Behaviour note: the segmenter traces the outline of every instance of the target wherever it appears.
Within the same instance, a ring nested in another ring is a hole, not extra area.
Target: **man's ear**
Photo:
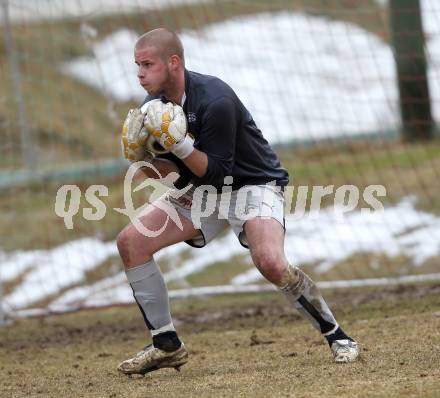
[[[170,55],[168,62],[170,67],[174,70],[176,70],[181,64],[181,60],[179,56],[177,55],[172,55],[171,57]]]

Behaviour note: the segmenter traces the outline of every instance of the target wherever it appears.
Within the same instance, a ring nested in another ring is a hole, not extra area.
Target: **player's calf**
[[[311,322],[314,327],[326,338],[336,362],[352,362],[356,360],[359,354],[359,346],[351,337],[347,336],[338,324],[327,304],[321,295],[315,283],[303,271],[296,267],[289,266],[286,271],[283,277],[280,289],[297,310],[307,319]]]

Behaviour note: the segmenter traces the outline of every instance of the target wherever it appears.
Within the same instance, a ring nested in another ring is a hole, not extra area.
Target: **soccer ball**
[[[150,135],[149,134],[145,142],[145,146],[147,150],[157,155],[168,153],[170,152],[170,151],[166,149],[156,140],[154,136]]]

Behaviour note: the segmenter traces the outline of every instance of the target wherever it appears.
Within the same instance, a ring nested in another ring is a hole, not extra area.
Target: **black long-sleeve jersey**
[[[232,190],[237,189],[245,185],[259,185],[274,181],[277,186],[285,186],[288,182],[288,172],[281,167],[277,156],[257,127],[252,117],[230,86],[218,78],[185,70],[185,93],[186,97],[183,107],[188,123],[188,132],[195,138],[194,147],[208,155],[208,166],[207,171],[203,177],[197,177],[189,170],[181,160],[171,153],[158,156],[173,161],[179,169],[180,179],[175,183],[176,187],[181,188],[192,182],[195,186],[206,185],[212,185],[219,190],[224,184],[224,177],[233,176]],[[148,96],[145,102],[158,97]]]

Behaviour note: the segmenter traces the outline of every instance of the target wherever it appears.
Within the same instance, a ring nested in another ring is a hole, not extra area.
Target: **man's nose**
[[[137,74],[138,78],[140,78],[144,77],[144,75],[143,70],[141,66],[138,66]]]

